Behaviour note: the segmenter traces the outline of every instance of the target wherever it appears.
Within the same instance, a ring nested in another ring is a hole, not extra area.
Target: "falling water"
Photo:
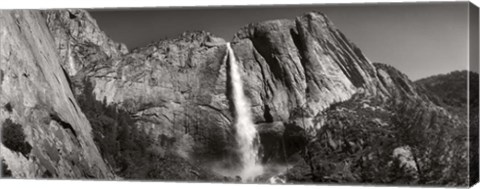
[[[251,118],[250,111],[250,105],[244,94],[241,76],[233,50],[231,48],[230,43],[227,43],[229,66],[230,64],[230,72],[233,91],[232,90],[235,110],[235,118],[236,140],[239,146],[238,149],[240,157],[242,168],[238,174],[242,179],[242,181],[252,181],[263,173],[263,167],[258,161],[258,147],[255,141],[258,135],[256,128]]]

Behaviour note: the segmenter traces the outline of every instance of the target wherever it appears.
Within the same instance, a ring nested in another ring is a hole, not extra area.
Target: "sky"
[[[457,3],[385,4],[325,5],[233,7],[171,8],[101,9],[89,10],[102,30],[115,41],[125,43],[129,49],[146,45],[150,42],[177,36],[186,31],[204,30],[229,41],[240,28],[250,23],[274,19],[292,19],[310,11],[319,11],[325,13],[329,18],[346,36],[350,40],[357,45],[372,62],[380,62],[392,65],[407,75],[413,80],[441,73],[447,73],[454,70],[467,70],[468,58],[468,3],[457,2]]]

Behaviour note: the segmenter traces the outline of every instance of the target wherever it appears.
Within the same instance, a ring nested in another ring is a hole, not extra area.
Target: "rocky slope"
[[[318,122],[324,122],[322,128],[318,130],[317,134],[307,146],[302,160],[298,163],[287,173],[287,177],[293,182],[377,183],[419,185],[417,184],[463,186],[468,184],[468,173],[467,169],[468,153],[468,125],[463,113],[453,112],[449,108],[440,106],[429,100],[435,93],[416,84],[392,67],[383,64],[375,63],[379,77],[394,97],[386,99],[376,98],[354,97],[346,101],[335,104],[314,119]],[[462,85],[454,85],[466,90],[466,79]]]
[[[50,99],[44,104],[58,114],[52,122],[71,125],[62,130],[70,131],[88,145],[77,149],[78,156],[90,155],[78,161],[88,165],[99,164],[97,171],[92,174],[89,167],[76,166],[79,170],[90,171],[89,175],[100,178],[112,176],[95,148],[99,147],[101,156],[113,167],[115,174],[128,178],[142,179],[146,178],[176,180],[220,180],[212,172],[212,167],[233,166],[236,155],[234,137],[230,79],[227,70],[225,41],[207,32],[187,32],[175,38],[153,43],[141,48],[129,50],[122,44],[114,42],[103,33],[89,13],[82,10],[51,10],[42,12],[26,11],[21,14],[33,15],[24,20],[42,26],[36,30],[16,29],[14,13],[5,12],[8,17],[2,18],[2,22],[22,37],[24,32],[37,37],[24,40],[29,44],[36,40],[42,40],[41,47],[26,45],[27,55],[35,57],[16,65],[29,64],[34,68],[49,66],[40,75],[56,74],[62,84],[48,83],[43,89],[42,80],[35,79],[33,83],[40,92],[30,99]],[[360,182],[389,182],[393,180],[371,180],[372,175],[378,176],[384,173],[377,170],[355,169],[345,164],[344,160],[352,161],[366,168],[370,166],[357,161],[387,163],[395,159],[381,159],[393,153],[412,162],[408,154],[424,148],[413,146],[408,139],[385,146],[375,145],[375,149],[364,150],[365,141],[388,140],[390,129],[401,137],[403,131],[396,130],[401,122],[389,120],[395,112],[410,108],[420,101],[424,108],[413,117],[426,117],[415,123],[422,123],[438,114],[450,124],[460,125],[443,110],[430,102],[425,89],[417,85],[396,69],[382,64],[372,64],[360,50],[352,43],[321,13],[311,12],[291,20],[275,20],[249,24],[236,33],[231,44],[243,73],[246,96],[250,99],[255,123],[258,127],[263,148],[263,162],[267,164],[288,163],[297,166],[288,172],[289,179],[298,181],[335,182],[343,181]],[[414,179],[411,183],[425,183],[426,177],[417,175],[419,166],[413,166],[417,173],[403,178]],[[20,151],[25,151],[31,144],[35,148],[48,148],[42,142],[35,146],[36,138],[27,144],[21,142]],[[436,123],[431,123],[432,128],[421,127],[421,133],[443,133]],[[364,130],[346,138],[341,132],[343,128]],[[15,124],[35,125],[31,120],[20,122],[28,116],[12,119]],[[391,127],[374,136],[369,135],[385,124]],[[430,153],[417,161],[430,165]],[[346,119],[358,120],[358,125],[338,122]],[[49,52],[49,56],[36,56],[38,49]],[[5,158],[9,168],[19,162]],[[411,106],[401,108],[399,102],[410,102]],[[23,96],[7,91],[9,98]],[[54,96],[54,90],[60,90],[64,96]],[[37,61],[43,57],[52,57],[51,61]],[[449,154],[453,148],[447,148],[440,154]],[[71,98],[72,103],[55,104]],[[94,128],[92,136],[88,136],[90,125]],[[370,175],[358,175],[358,170],[364,171]],[[448,167],[442,170],[453,171],[460,169]],[[376,150],[386,154],[371,154]],[[5,88],[19,85],[5,84]],[[3,112],[10,112],[9,104]],[[12,113],[4,113],[5,120]],[[353,117],[344,116],[349,111]],[[65,137],[53,136],[54,140]],[[23,94],[28,89],[19,89]],[[304,176],[313,174],[313,179]],[[31,134],[26,133],[27,142]],[[399,167],[389,165],[392,170]],[[452,157],[444,156],[442,161]],[[23,177],[17,173],[13,173],[17,177]],[[83,175],[70,175],[77,178]],[[396,105],[389,108],[386,104]],[[13,109],[19,105],[13,104]]]
[[[92,139],[90,124],[76,102],[69,86],[68,79],[61,67],[62,62],[56,50],[52,36],[47,27],[45,19],[38,11],[19,11],[0,11],[1,45],[0,84],[0,122],[2,126],[2,144],[0,145],[2,162],[10,172],[11,176],[19,178],[57,177],[64,178],[97,178],[110,179],[115,177],[100,155]]]

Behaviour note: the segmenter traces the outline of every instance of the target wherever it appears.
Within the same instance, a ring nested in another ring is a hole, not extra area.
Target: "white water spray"
[[[236,140],[239,146],[238,151],[239,151],[242,168],[239,174],[243,181],[254,181],[255,178],[263,173],[263,168],[258,159],[258,147],[255,141],[257,139],[258,133],[250,115],[250,104],[244,94],[241,76],[233,51],[231,48],[230,43],[227,43],[228,57],[230,68],[231,81],[233,89],[233,98],[235,109],[235,116]]]

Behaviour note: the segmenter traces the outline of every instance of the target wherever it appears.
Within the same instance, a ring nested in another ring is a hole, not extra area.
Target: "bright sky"
[[[208,31],[217,36],[230,40],[238,29],[249,23],[272,19],[287,18],[291,19],[313,10],[325,13],[342,32],[363,51],[372,62],[382,62],[392,65],[406,74],[413,80],[440,73],[445,73],[455,70],[467,70],[468,31],[468,4],[464,2],[455,3],[405,4],[349,5],[320,5],[269,7],[228,7],[157,9],[130,9],[102,10],[90,11],[103,31],[116,41],[124,43],[130,48],[138,47],[166,37],[174,37],[185,31],[202,30]]]

